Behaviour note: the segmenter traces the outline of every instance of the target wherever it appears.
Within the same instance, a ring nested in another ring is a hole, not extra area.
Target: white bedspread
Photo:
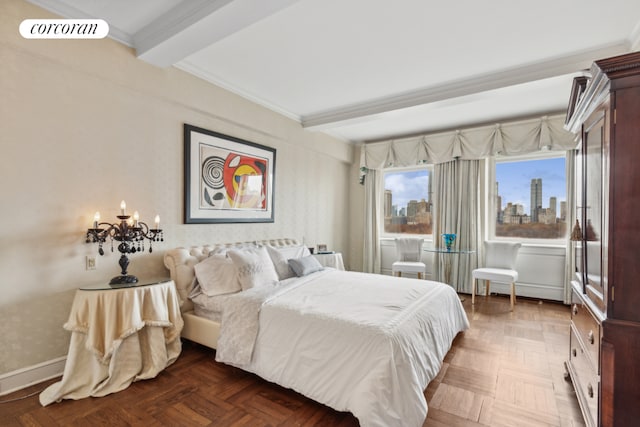
[[[289,279],[275,286],[251,292],[242,292],[229,299],[232,303],[224,309],[216,360],[237,366],[329,406],[339,411],[349,411],[357,417],[362,426],[421,426],[426,418],[427,406],[423,391],[439,371],[444,357],[457,333],[470,327],[457,294],[450,286],[436,282],[334,270],[325,270],[299,279]]]

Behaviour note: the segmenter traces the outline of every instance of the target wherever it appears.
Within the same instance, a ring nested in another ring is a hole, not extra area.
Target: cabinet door
[[[607,301],[608,316],[629,321],[640,322],[640,175],[639,161],[640,157],[640,75],[636,86],[617,89],[614,95],[615,121],[609,148],[605,145],[604,152],[609,154],[609,200],[604,202],[608,205],[608,238],[603,241],[609,246],[603,249],[608,268],[604,277],[612,281],[604,283],[605,295],[609,297]],[[614,296],[611,290],[615,290]]]
[[[585,160],[583,165],[585,178],[584,199],[584,206],[586,223],[584,233],[585,240],[583,250],[587,291],[592,299],[599,303],[601,309],[603,309],[603,278],[602,271],[603,263],[602,259],[603,215],[603,143],[605,135],[605,109],[596,112],[593,121],[588,121],[585,125],[583,143]]]

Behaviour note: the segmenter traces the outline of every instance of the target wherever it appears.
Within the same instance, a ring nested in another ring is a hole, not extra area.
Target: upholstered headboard
[[[180,305],[183,312],[191,310],[193,306],[191,302],[188,298],[193,286],[195,276],[194,265],[211,254],[221,252],[231,248],[238,248],[255,246],[260,245],[269,245],[277,247],[297,246],[301,244],[295,239],[287,238],[278,239],[244,242],[212,244],[213,245],[193,246],[189,248],[181,247],[169,250],[164,255],[164,264],[169,271],[171,279],[175,282],[180,300]]]

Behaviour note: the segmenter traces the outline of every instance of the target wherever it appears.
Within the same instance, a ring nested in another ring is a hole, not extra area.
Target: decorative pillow
[[[273,263],[265,247],[260,247],[256,248],[247,248],[240,250],[232,250],[228,251],[228,255],[231,259],[236,267],[238,280],[239,280],[243,290],[265,285],[279,281],[278,276]]]
[[[297,246],[277,247],[273,248],[281,253],[285,258],[285,259],[300,258],[304,256],[308,256],[311,255],[308,247],[301,245]]]
[[[223,255],[216,255],[214,254],[206,258],[194,266],[195,274],[201,289],[203,293],[209,296],[213,296],[237,292],[241,290],[241,285],[238,280],[236,268],[232,260]]]
[[[295,274],[288,264],[288,260],[283,252],[274,247],[269,245],[265,247],[273,263],[275,269],[278,276],[279,280],[284,280],[295,276]]]
[[[310,255],[311,256],[307,256],[295,259],[290,259],[288,262],[290,266],[295,273],[298,277],[302,277],[314,272],[320,271],[324,269],[324,268],[314,256]]]

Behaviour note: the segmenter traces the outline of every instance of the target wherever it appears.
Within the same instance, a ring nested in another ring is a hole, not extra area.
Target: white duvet
[[[289,279],[273,286],[256,288],[236,294],[228,300],[222,315],[221,333],[215,360],[240,367],[340,411],[349,411],[355,415],[362,426],[422,426],[427,414],[427,406],[423,391],[439,371],[444,357],[457,333],[469,327],[468,320],[456,293],[450,286],[436,282],[328,269],[302,278]]]

